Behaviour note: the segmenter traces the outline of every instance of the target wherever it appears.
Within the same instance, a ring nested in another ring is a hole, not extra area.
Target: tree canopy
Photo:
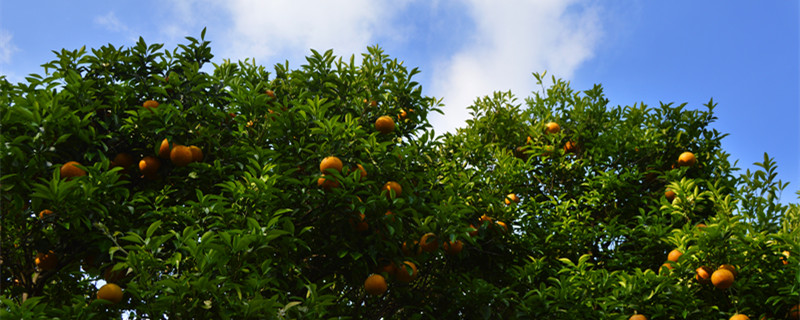
[[[800,319],[800,206],[780,202],[787,184],[777,179],[777,163],[766,154],[757,171],[741,173],[722,148],[723,133],[713,129],[715,101],[694,109],[684,104],[612,106],[599,85],[577,92],[566,81],[534,72],[539,89],[524,100],[507,91],[475,99],[465,128],[436,136],[427,116],[441,110],[441,100],[424,95],[414,76],[420,72],[372,46],[358,59],[312,50],[303,65],[293,70],[288,61],[269,70],[250,60],[214,64],[204,33],[171,50],[140,40],[130,48],[108,45],[97,49],[61,50],[44,66],[45,75],[31,75],[17,85],[0,76],[2,250],[0,283],[3,318],[154,319],[302,319],[628,319],[638,313],[649,319],[727,319],[739,313],[757,319]]]

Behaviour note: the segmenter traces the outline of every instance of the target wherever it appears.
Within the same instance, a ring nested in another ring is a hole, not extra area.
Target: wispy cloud
[[[565,78],[571,77],[580,64],[590,58],[602,34],[598,10],[580,1],[485,1],[473,0],[469,12],[476,25],[476,33],[462,50],[454,54],[446,61],[436,67],[435,76],[432,80],[432,94],[444,98],[446,117],[435,117],[433,121],[438,130],[452,131],[458,127],[462,127],[469,115],[467,108],[476,97],[490,94],[495,91],[511,90],[519,97],[526,97],[534,88],[531,73],[544,71]]]
[[[94,18],[94,23],[99,25],[112,32],[128,32],[129,28],[125,25],[124,25],[112,10],[104,15],[98,16]]]
[[[17,46],[12,42],[14,36],[8,30],[4,29],[0,29],[0,64],[7,64],[11,62],[12,55],[19,50]]]

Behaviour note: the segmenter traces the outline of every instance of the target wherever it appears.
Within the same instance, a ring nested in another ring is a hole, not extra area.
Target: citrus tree
[[[779,201],[786,184],[777,179],[775,161],[766,155],[760,170],[739,175],[720,146],[724,135],[712,129],[714,101],[700,111],[681,105],[612,107],[598,86],[579,93],[562,80],[534,74],[542,90],[520,103],[510,91],[476,99],[467,127],[437,137],[427,119],[430,112],[440,112],[440,100],[425,96],[413,78],[418,72],[373,46],[357,60],[312,50],[303,65],[293,69],[288,62],[267,69],[249,60],[212,64],[211,48],[203,33],[172,50],[140,41],[130,48],[107,46],[91,50],[61,50],[44,72],[15,85],[0,77],[2,245],[0,283],[3,318],[58,318],[227,319],[315,318],[422,319],[434,318],[501,319],[630,319],[719,319],[739,315],[800,318],[800,206]]]

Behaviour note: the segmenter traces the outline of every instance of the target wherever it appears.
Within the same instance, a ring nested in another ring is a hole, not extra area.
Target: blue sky
[[[544,71],[571,82],[574,89],[586,89],[601,82],[612,105],[631,105],[640,101],[655,107],[660,102],[688,103],[690,108],[699,108],[711,98],[718,103],[717,120],[711,127],[729,135],[722,143],[741,169],[753,168],[752,163],[762,161],[764,152],[777,159],[779,178],[792,183],[783,194],[783,202],[796,201],[795,191],[800,190],[800,61],[799,9],[797,1],[608,1],[552,0],[523,1],[379,0],[326,1],[188,0],[158,1],[22,1],[0,0],[0,73],[13,81],[22,81],[27,74],[44,72],[39,65],[55,58],[51,50],[97,47],[107,44],[130,46],[141,36],[149,43],[165,43],[171,49],[186,36],[198,36],[204,26],[217,60],[255,58],[257,63],[268,66],[287,60],[295,67],[302,64],[309,49],[331,49],[339,56],[362,53],[367,45],[379,44],[391,55],[421,69],[420,81],[426,94],[444,98],[446,117],[431,118],[438,133],[462,126],[469,105],[475,98],[499,90],[512,90],[520,99],[536,89],[531,73]]]

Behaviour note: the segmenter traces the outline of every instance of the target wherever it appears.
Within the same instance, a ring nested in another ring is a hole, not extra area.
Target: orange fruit
[[[382,134],[386,134],[390,133],[395,130],[395,124],[391,117],[387,116],[381,116],[376,120],[375,125],[376,130],[382,133]]]
[[[782,251],[782,255],[783,255],[781,258],[783,264],[786,265],[789,263],[788,258],[789,260],[790,254],[790,252],[788,251]]]
[[[735,314],[728,320],[748,320],[751,319],[747,316],[742,314]]]
[[[266,90],[265,92],[269,97],[274,98],[275,98],[276,95],[275,94],[273,90]]]
[[[414,263],[409,261],[405,261],[403,266],[399,267],[396,272],[396,277],[398,281],[407,283],[417,278],[418,274],[417,268]]]
[[[40,211],[39,215],[40,219],[44,219],[46,215],[47,216],[52,215],[54,212],[48,209],[43,209],[45,210]]]
[[[717,269],[726,269],[730,271],[734,276],[734,277],[738,276],[738,271],[737,271],[735,266],[728,264],[723,264]]]
[[[644,315],[640,314],[635,314],[628,319],[631,320],[647,320],[647,319]]]
[[[429,253],[434,251],[437,249],[439,245],[438,240],[435,234],[433,233],[427,233],[422,236],[422,237],[419,243],[422,250]]]
[[[696,159],[695,155],[691,152],[684,152],[679,156],[678,163],[679,166],[692,166],[696,163]]]
[[[132,155],[128,153],[123,152],[118,154],[114,157],[114,158],[112,162],[115,166],[118,166],[124,168],[129,168],[135,164],[136,162]]]
[[[493,220],[493,218],[485,214],[481,216],[479,220],[481,223],[482,225],[484,222],[488,222],[491,223]]]
[[[146,176],[153,176],[157,172],[160,167],[160,160],[152,156],[145,156],[139,163],[139,168],[141,173]]]
[[[143,107],[148,109],[157,108],[159,105],[160,104],[156,101],[152,100],[146,100],[142,105]]]
[[[673,190],[669,189],[667,189],[666,193],[665,191],[665,196],[668,201],[671,202],[673,201],[676,196],[676,194]]]
[[[98,290],[97,294],[97,298],[109,301],[115,304],[122,301],[123,293],[121,288],[117,285],[113,283],[107,283]]]
[[[696,280],[702,283],[706,284],[711,282],[710,280],[712,271],[709,267],[705,266],[702,266],[696,269]]]
[[[507,233],[508,232],[508,228],[507,224],[501,221],[497,221],[496,224],[497,226],[501,227],[500,231],[503,233]]]
[[[720,289],[726,289],[732,286],[735,278],[733,273],[727,269],[719,269],[714,271],[711,277],[711,281],[714,286]]]
[[[512,203],[510,202],[518,203],[520,202],[520,198],[515,194],[511,193],[513,194],[508,194],[504,200],[504,201],[506,205],[510,205]]]
[[[366,178],[367,176],[367,172],[364,167],[361,164],[357,164],[356,171],[357,169],[360,173],[360,177],[362,178]]]
[[[701,230],[707,227],[706,224],[702,223],[698,223],[695,227],[699,230]]]
[[[554,134],[559,132],[560,130],[560,125],[555,122],[550,122],[546,124],[546,132],[549,133]]]
[[[203,160],[204,156],[202,149],[194,145],[190,145],[189,148],[192,154],[192,162],[200,162]]]
[[[401,249],[404,255],[407,256],[416,256],[420,254],[422,250],[422,249],[418,244],[420,243],[416,240],[414,240],[412,244],[408,246],[407,242],[403,242]]]
[[[47,271],[56,269],[58,265],[58,259],[54,252],[51,249],[48,253],[44,253],[38,252],[35,260],[35,264],[40,270]]]
[[[572,141],[567,141],[564,146],[564,153],[576,153],[578,150],[578,144]]]
[[[676,249],[673,250],[668,253],[668,261],[677,262],[678,260],[683,254],[680,250]]]
[[[666,271],[664,271],[665,269],[665,267],[667,272],[672,270],[675,268],[672,266],[672,262],[667,262],[663,264],[659,270],[659,274]]]
[[[192,152],[191,152],[190,148],[182,145],[174,145],[170,153],[170,159],[172,163],[179,167],[183,167],[187,165],[192,162],[193,158]]]
[[[479,232],[477,228],[472,224],[470,224],[470,229],[474,231],[469,231],[468,234],[472,237],[477,236]]]
[[[385,183],[381,190],[385,190],[387,195],[387,197],[391,197],[392,191],[396,197],[399,197],[402,193],[402,188],[400,184],[394,181],[390,181]]]
[[[395,214],[393,212],[389,211],[388,210],[385,214],[386,218],[391,221],[393,222],[396,221]]]
[[[547,145],[543,147],[543,150],[541,155],[546,156],[550,156],[552,155],[554,150],[553,146],[549,145]]]
[[[374,274],[368,277],[365,281],[364,286],[365,290],[368,294],[375,295],[380,295],[387,291],[387,284],[385,279],[382,275]]]
[[[356,229],[357,231],[361,232],[365,231],[369,229],[369,225],[368,224],[365,220],[365,214],[360,212],[359,216],[360,218],[358,222],[356,223],[352,217],[349,221],[352,227]]]
[[[796,320],[800,320],[800,304],[799,304],[792,307],[789,312],[789,318],[792,319]]]
[[[342,161],[337,157],[333,156],[330,156],[323,159],[320,164],[320,170],[322,173],[326,173],[328,169],[333,169],[333,170],[341,172],[343,165]]]
[[[448,255],[457,255],[462,251],[463,247],[463,242],[459,240],[457,240],[454,242],[448,241],[443,244],[443,248]]]
[[[408,115],[408,114],[405,110],[401,109],[399,114],[398,117],[400,119],[406,119]]]
[[[326,178],[324,174],[323,173],[322,177],[318,178],[317,185],[327,190],[329,190],[333,188],[337,188],[340,186],[339,182],[334,179],[336,178]]]
[[[86,172],[82,169],[75,165],[82,165],[76,161],[70,161],[61,166],[60,171],[61,178],[72,178],[86,175]]]
[[[158,154],[160,158],[165,159],[169,159],[170,157],[170,145],[168,139],[165,138],[161,143],[160,145]]]
[[[376,273],[385,273],[390,276],[394,276],[396,273],[397,268],[396,267],[395,263],[390,261],[382,261],[382,264],[377,268]]]

